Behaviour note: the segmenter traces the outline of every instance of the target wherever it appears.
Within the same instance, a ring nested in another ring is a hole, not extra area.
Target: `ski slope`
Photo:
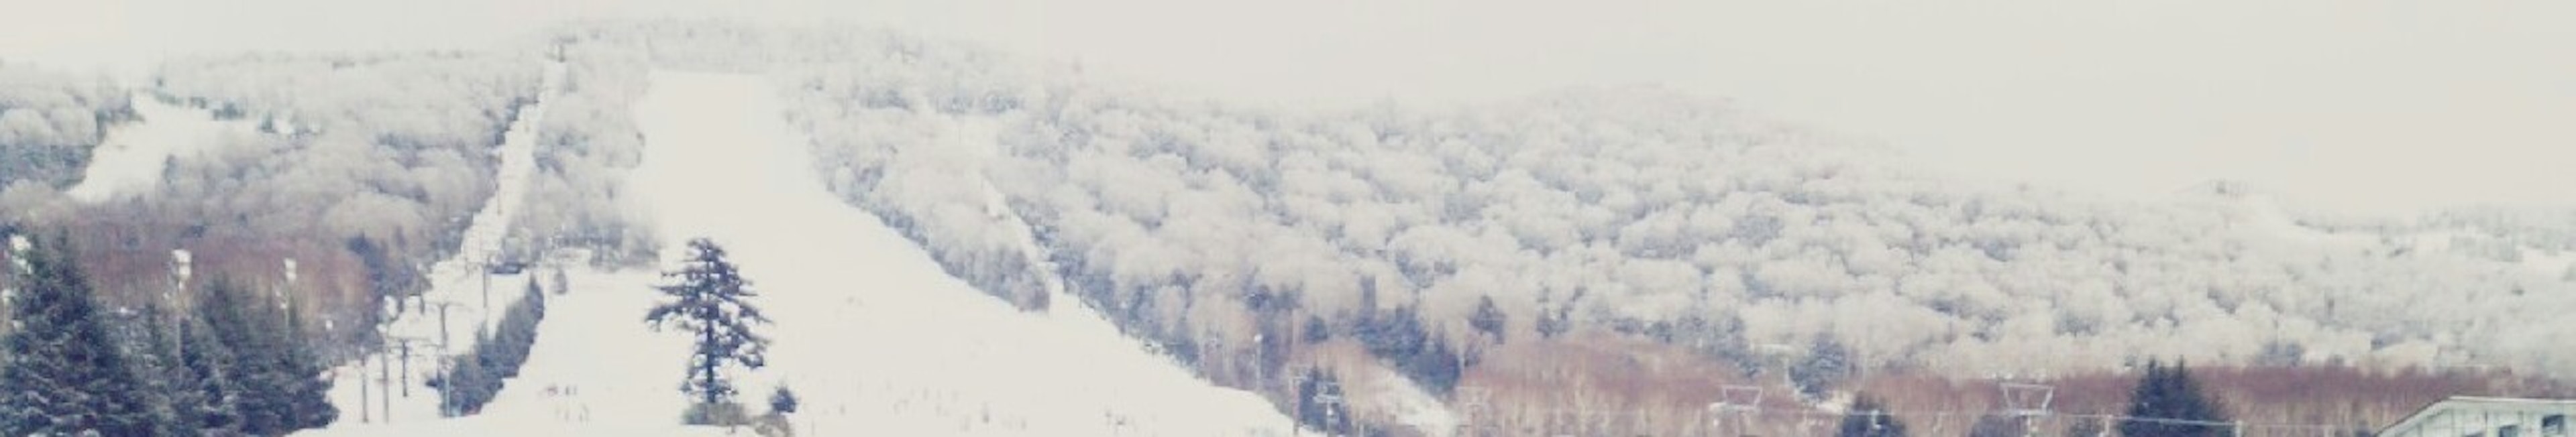
[[[876,218],[828,194],[806,160],[806,142],[790,131],[765,80],[755,75],[657,72],[636,113],[648,139],[645,160],[631,181],[646,200],[667,248],[694,237],[710,237],[726,247],[761,295],[752,302],[772,315],[770,367],[744,375],[741,398],[757,415],[770,388],[785,383],[802,397],[803,411],[791,417],[798,435],[1029,436],[1289,436],[1289,420],[1251,392],[1214,387],[1123,335],[1071,296],[1058,297],[1053,312],[1024,313],[948,274],[921,249]],[[676,426],[686,401],[676,390],[684,370],[686,337],[647,330],[641,316],[658,298],[652,272],[588,272],[574,274],[570,294],[552,298],[531,359],[480,417],[336,428],[316,434],[365,435],[709,435],[722,430]]]
[[[81,182],[65,191],[71,197],[82,202],[101,202],[123,193],[139,192],[161,181],[165,165],[169,159],[220,144],[229,136],[250,136],[258,134],[252,122],[239,120],[216,120],[211,111],[165,103],[138,92],[129,99],[141,120],[112,126],[86,168]]]
[[[417,299],[381,309],[391,316],[384,333],[389,343],[409,339],[413,345],[408,353],[398,350],[383,351],[334,369],[330,399],[342,412],[338,425],[363,425],[384,416],[413,420],[437,417],[439,401],[435,391],[426,389],[421,383],[437,372],[442,357],[469,351],[478,327],[495,325],[506,307],[521,298],[527,278],[520,275],[484,275],[486,265],[501,252],[515,206],[522,201],[535,168],[534,149],[545,112],[544,102],[559,91],[566,73],[562,64],[548,64],[538,100],[522,109],[505,132],[499,151],[496,190],[470,220],[456,254],[432,266],[427,274],[432,286]],[[396,396],[387,397],[378,391],[390,388]],[[362,398],[369,409],[361,412]],[[407,394],[400,385],[410,385]]]

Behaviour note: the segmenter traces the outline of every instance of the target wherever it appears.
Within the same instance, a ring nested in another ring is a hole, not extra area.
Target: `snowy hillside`
[[[763,296],[754,301],[774,317],[772,367],[756,372],[750,393],[766,393],[765,385],[787,384],[805,395],[806,412],[796,416],[798,431],[822,435],[1286,435],[1288,420],[1251,393],[1212,387],[1117,331],[1085,307],[1067,305],[1043,314],[1022,313],[949,276],[919,248],[864,212],[841,204],[810,174],[802,139],[787,130],[776,101],[760,76],[656,72],[652,89],[636,108],[649,148],[633,188],[649,194],[652,214],[669,243],[701,235],[726,244]],[[597,272],[575,275],[569,295],[552,299],[539,346],[522,373],[481,416],[432,425],[355,426],[335,431],[356,435],[415,432],[519,432],[561,425],[584,434],[623,432],[679,435],[690,430],[636,427],[635,423],[675,423],[685,400],[671,389],[681,375],[682,338],[646,332],[640,316],[657,295],[648,286],[658,281],[645,272]],[[539,422],[578,423],[520,427]]]
[[[1764,118],[1756,108],[1652,86],[1572,89],[1470,107],[1273,108],[1179,96],[979,48],[882,30],[677,21],[569,25],[498,51],[182,59],[162,66],[147,93],[0,69],[0,81],[46,85],[0,93],[0,181],[39,181],[0,187],[0,223],[64,226],[91,248],[102,294],[134,302],[190,292],[190,279],[160,276],[169,252],[266,287],[301,308],[327,356],[360,356],[330,371],[339,421],[316,435],[582,434],[706,435],[679,425],[685,338],[646,329],[660,249],[703,236],[729,248],[772,318],[770,366],[745,375],[744,398],[790,386],[805,399],[792,425],[806,435],[1287,435],[1293,422],[1410,426],[1429,435],[1494,421],[1482,401],[1505,398],[1536,418],[1595,401],[1688,422],[1715,387],[1658,387],[1656,380],[1787,387],[1818,404],[1874,373],[1970,379],[2032,379],[2131,368],[2149,359],[2300,368],[2492,368],[2560,378],[2576,373],[2575,323],[2557,314],[2576,307],[2576,210],[2467,208],[2410,217],[2350,217],[2313,212],[2240,182],[2211,182],[2153,201],[2126,201],[1932,172],[1890,149]],[[439,393],[422,384],[497,325],[536,273],[565,274],[525,363],[477,416],[441,419]],[[492,264],[538,261],[528,273],[493,273]],[[1665,405],[1617,404],[1599,393],[1651,399]],[[1340,408],[1316,405],[1325,384]]]
[[[2563,236],[2441,238],[2457,222],[2526,223],[2541,217],[2408,222],[2375,228],[2341,226],[2254,195],[2182,195],[2166,201],[2134,202],[1975,180],[1918,169],[1900,155],[1763,119],[1757,110],[1651,87],[1572,90],[1476,108],[1373,107],[1320,111],[1277,110],[1168,96],[1023,64],[975,50],[872,35],[774,30],[806,47],[839,42],[829,59],[776,63],[792,93],[791,118],[815,135],[820,166],[836,191],[922,240],[953,270],[1007,296],[1015,276],[1058,276],[1138,335],[1218,356],[1249,357],[1253,338],[1281,324],[1255,306],[1276,295],[1324,315],[1418,306],[1437,330],[1462,339],[1480,297],[1498,300],[1511,338],[1535,338],[1567,325],[1620,331],[1693,347],[1758,368],[1753,345],[1839,345],[1867,367],[1927,368],[1962,375],[2037,374],[2118,367],[2161,355],[2203,362],[2414,366],[2480,361],[2550,372],[2576,371],[2576,357],[2537,339],[2576,332],[2576,323],[2492,324],[2481,319],[2555,320],[2541,312],[2576,304],[2576,284],[2565,276]],[[1033,234],[1056,271],[1030,273],[1010,235]],[[1015,220],[997,220],[979,185],[996,186]],[[1218,367],[1219,380],[1243,377]]]
[[[385,348],[333,371],[332,401],[355,420],[341,420],[340,425],[363,422],[371,416],[421,419],[438,417],[441,410],[437,392],[417,387],[406,397],[398,385],[408,381],[415,385],[434,376],[448,357],[471,349],[477,332],[491,330],[505,309],[521,298],[522,275],[486,275],[487,267],[498,259],[515,210],[523,199],[534,164],[535,128],[545,115],[544,97],[560,89],[564,72],[560,65],[547,66],[540,99],[519,110],[497,151],[499,162],[495,192],[473,217],[454,256],[432,266],[428,273],[429,289],[403,302],[385,302],[388,322],[381,328],[388,344],[411,344]],[[362,399],[374,403],[375,414],[360,414]],[[392,368],[408,369],[413,375],[390,375]]]
[[[131,106],[140,117],[139,121],[110,127],[80,182],[64,193],[75,199],[94,202],[108,199],[122,191],[130,191],[159,183],[168,161],[229,141],[224,136],[252,136],[256,128],[251,122],[216,120],[210,110],[173,105],[145,96],[132,97]]]

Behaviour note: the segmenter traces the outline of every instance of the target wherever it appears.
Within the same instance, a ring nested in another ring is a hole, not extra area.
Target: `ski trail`
[[[438,417],[438,393],[421,384],[439,368],[441,359],[469,349],[477,328],[497,323],[502,310],[522,297],[525,277],[518,275],[482,275],[486,263],[498,256],[509,229],[514,207],[524,200],[529,178],[535,170],[534,151],[547,102],[560,88],[566,71],[561,63],[547,64],[538,100],[522,108],[505,133],[499,148],[495,191],[471,219],[456,254],[432,266],[427,274],[431,287],[418,298],[399,304],[402,312],[391,306],[381,309],[391,316],[385,332],[389,348],[332,370],[331,400],[342,412],[334,426],[359,425],[391,416],[394,420],[424,420]],[[413,345],[407,353],[394,345],[407,338]],[[362,397],[369,408],[361,412]],[[382,392],[390,390],[395,395],[388,398]]]
[[[798,427],[825,435],[1287,435],[1287,419],[1251,393],[1212,387],[1086,312],[1023,313],[949,275],[920,248],[872,216],[829,193],[811,169],[807,141],[791,133],[775,96],[758,76],[658,72],[649,95],[639,103],[638,122],[647,129],[648,155],[636,174],[640,192],[650,193],[667,248],[691,237],[709,237],[726,246],[763,295],[755,301],[776,319],[771,363],[745,390],[755,402],[772,380],[785,382],[807,399]],[[678,382],[680,355],[660,359],[668,364],[647,386],[668,390]]]
[[[83,202],[101,202],[122,194],[130,194],[160,183],[166,163],[170,158],[220,144],[229,137],[258,135],[252,122],[236,120],[216,120],[211,111],[164,103],[143,93],[137,93],[129,99],[142,120],[113,126],[94,153],[81,181],[64,192],[69,196]]]
[[[649,93],[636,105],[637,122],[645,128],[647,153],[629,183],[643,198],[667,249],[693,237],[710,237],[726,247],[760,295],[752,301],[777,321],[760,331],[774,340],[767,369],[739,373],[740,400],[758,415],[772,386],[788,385],[804,400],[792,424],[800,435],[1125,436],[1238,436],[1289,435],[1288,419],[1255,394],[1211,386],[1076,304],[1041,313],[1022,312],[946,273],[926,252],[874,217],[828,193],[809,165],[806,141],[791,132],[766,81],[755,75],[655,72]],[[569,295],[549,296],[548,313],[528,363],[481,415],[464,418],[336,428],[351,435],[441,435],[565,433],[579,435],[716,435],[721,429],[677,426],[686,401],[678,390],[689,344],[683,334],[650,332],[641,317],[659,298],[652,271],[573,273]]]

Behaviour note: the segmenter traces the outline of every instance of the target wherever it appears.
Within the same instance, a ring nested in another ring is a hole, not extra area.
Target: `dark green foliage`
[[[1464,370],[1463,355],[1443,337],[1426,329],[1413,306],[1402,306],[1379,315],[1360,318],[1360,325],[1353,327],[1351,335],[1362,343],[1371,354],[1385,361],[1396,370],[1436,395],[1445,396],[1453,389]]]
[[[720,368],[729,364],[755,369],[765,366],[765,349],[770,340],[753,332],[752,325],[771,323],[760,311],[744,300],[757,296],[749,282],[728,259],[723,248],[705,237],[689,241],[689,257],[680,270],[663,273],[673,283],[655,288],[672,299],[650,309],[645,320],[658,330],[672,324],[694,336],[692,353],[688,365],[688,375],[681,385],[682,393],[695,396],[699,405],[725,404],[736,392],[731,382],[719,373]]]
[[[1302,426],[1335,434],[1348,434],[1354,425],[1347,404],[1348,398],[1344,397],[1337,376],[1312,367],[1299,379],[1296,389],[1296,419]]]
[[[1812,342],[1805,357],[1788,369],[1788,376],[1798,394],[1807,399],[1819,399],[1829,390],[1855,375],[1857,367],[1851,358],[1849,349],[1831,336],[1820,336]]]
[[[2169,367],[2151,360],[2132,393],[2131,405],[2126,415],[2133,418],[2167,419],[2191,423],[2128,419],[2118,425],[2121,435],[2129,437],[2218,437],[2232,435],[2233,428],[2219,424],[2228,421],[2222,405],[2203,391],[2184,364],[2178,363]]]
[[[795,394],[787,387],[782,385],[775,389],[769,398],[770,412],[778,414],[795,413],[799,406],[799,401]]]
[[[0,366],[0,435],[148,435],[159,428],[143,398],[147,387],[137,381],[127,355],[111,335],[110,326],[85,277],[74,264],[65,238],[59,236],[23,254],[27,269],[11,274],[9,307],[15,328],[0,343],[5,343],[7,362]]]
[[[230,378],[233,359],[231,352],[214,336],[202,320],[188,317],[179,323],[178,363],[181,371],[172,387],[179,391],[172,395],[178,421],[192,428],[219,435],[238,429],[240,422],[237,399],[242,388],[234,384]]]
[[[213,334],[213,342],[230,352],[230,364],[221,368],[224,379],[229,381],[231,402],[238,419],[238,431],[255,435],[281,435],[297,430],[327,425],[337,418],[338,411],[326,401],[330,381],[322,377],[324,367],[303,340],[303,329],[295,307],[257,296],[229,281],[217,279],[208,287],[197,307],[198,315]]]
[[[500,387],[501,379],[486,370],[481,354],[468,354],[449,358],[446,372],[432,379],[429,384],[440,391],[440,414],[446,417],[456,417],[479,413],[479,408],[495,396]],[[476,336],[477,345],[490,342],[488,333],[479,331]]]
[[[2104,422],[2096,420],[2077,420],[2067,426],[2065,437],[2105,437],[2109,431]]]
[[[452,358],[448,373],[432,379],[430,384],[441,391],[442,414],[452,417],[477,414],[505,386],[507,378],[515,378],[533,348],[546,307],[544,290],[531,278],[521,299],[505,310],[497,333],[478,330],[473,348],[467,354]]]
[[[1572,327],[1572,321],[1570,315],[1571,311],[1570,307],[1561,307],[1552,312],[1542,308],[1534,323],[1534,329],[1543,338],[1553,338],[1570,331]]]
[[[428,286],[426,279],[414,264],[406,262],[374,240],[363,236],[349,238],[345,246],[352,254],[358,257],[364,269],[373,294],[379,298],[394,301],[398,311],[407,310],[403,298],[414,294]]]
[[[1979,415],[1970,425],[1967,437],[2031,437],[2028,427],[2029,424],[2024,417],[2002,414]]]
[[[1905,437],[1908,433],[1904,424],[1893,417],[1885,414],[1885,407],[1876,399],[1866,394],[1858,395],[1854,403],[1848,410],[1839,427],[1838,437]]]
[[[147,305],[140,310],[124,314],[120,322],[124,346],[123,352],[129,359],[131,375],[141,387],[139,398],[147,408],[157,435],[180,435],[192,433],[195,429],[182,420],[180,399],[187,393],[181,389],[190,386],[184,369],[179,361],[179,338],[172,331],[173,321],[156,305]]]
[[[1304,341],[1308,343],[1318,343],[1329,341],[1333,335],[1330,326],[1322,317],[1310,314],[1304,325],[1300,330]]]
[[[750,418],[741,404],[729,401],[713,403],[692,403],[683,413],[682,421],[684,425],[703,426],[733,426],[751,424]]]
[[[1498,343],[1506,340],[1507,315],[1501,310],[1492,297],[1488,296],[1480,296],[1478,305],[1470,317],[1470,326],[1479,332],[1488,336]]]

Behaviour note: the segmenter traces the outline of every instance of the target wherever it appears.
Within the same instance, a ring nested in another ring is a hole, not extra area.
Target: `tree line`
[[[452,357],[445,373],[428,381],[429,386],[441,390],[441,414],[451,417],[478,414],[481,408],[495,398],[509,378],[515,378],[531,352],[537,338],[539,323],[544,317],[546,307],[543,289],[532,276],[528,279],[524,297],[505,309],[497,331],[478,329],[471,351],[464,355]]]
[[[2131,390],[2127,409],[2115,426],[2108,429],[2093,421],[2080,421],[2065,434],[2070,437],[2088,437],[2107,436],[2114,432],[2123,437],[2235,437],[2237,428],[2216,425],[2231,421],[2224,404],[2203,389],[2185,364],[2179,362],[2169,365],[2151,360]],[[1907,425],[1885,409],[1883,401],[1864,393],[1858,395],[1844,414],[1835,434],[1839,437],[1904,437],[1910,434]],[[2038,431],[2004,416],[1987,416],[1968,429],[1970,437],[2015,437],[2038,435]]]
[[[21,237],[11,237],[10,264],[3,291],[11,322],[0,344],[0,435],[278,435],[331,423],[339,413],[326,399],[329,384],[323,363],[301,334],[304,326],[295,303],[219,277],[206,283],[181,310],[156,305],[108,308],[77,265],[67,237],[58,235],[36,245]]]

